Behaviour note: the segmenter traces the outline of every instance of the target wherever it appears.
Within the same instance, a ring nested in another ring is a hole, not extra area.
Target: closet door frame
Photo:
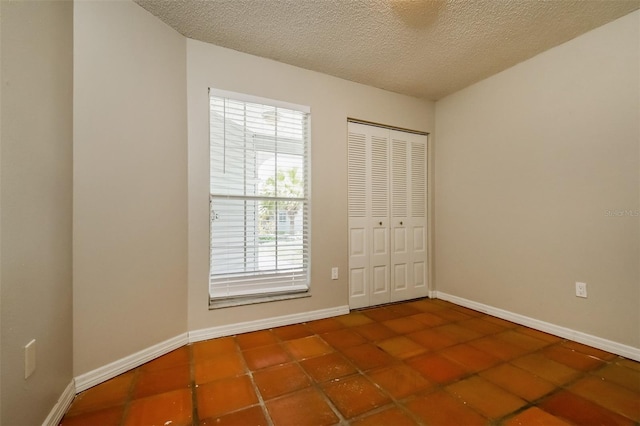
[[[429,251],[431,233],[429,229],[429,163],[427,134],[353,120],[348,120],[349,230],[349,304],[351,309],[429,296]],[[416,190],[412,187],[417,165],[423,166],[417,176],[423,180],[421,197],[416,201]],[[364,189],[365,193],[355,197],[355,203],[353,197],[355,189]],[[422,211],[415,212],[416,202],[422,202]],[[364,168],[353,174],[352,164]],[[416,151],[422,156],[417,162],[412,158]],[[403,193],[394,195],[393,186],[400,188]],[[351,187],[354,179],[358,181],[357,188]],[[355,156],[364,153],[365,157],[359,160]],[[394,163],[394,155],[402,158]],[[354,210],[358,210],[357,215],[352,214]]]

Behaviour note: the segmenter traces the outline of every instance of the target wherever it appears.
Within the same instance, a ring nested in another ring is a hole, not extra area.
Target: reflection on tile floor
[[[513,425],[637,425],[640,421],[640,363],[439,300],[423,299],[357,311],[343,316],[190,344],[79,394],[63,418],[62,425],[242,425],[398,425],[472,425],[476,424]]]

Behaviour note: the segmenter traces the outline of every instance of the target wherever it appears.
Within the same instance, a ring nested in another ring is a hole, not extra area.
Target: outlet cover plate
[[[576,282],[576,296],[578,297],[587,298],[587,284],[585,283],[580,282]]]
[[[331,274],[331,279],[333,280],[337,280],[339,276],[338,271],[338,267],[332,267]]]
[[[24,357],[25,355],[24,364],[24,370],[25,375],[24,376],[26,380],[35,370],[36,366],[36,339],[32,339],[24,348]]]

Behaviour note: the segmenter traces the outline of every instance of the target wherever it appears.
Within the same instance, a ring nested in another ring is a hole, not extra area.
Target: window
[[[229,299],[250,298],[306,292],[309,286],[309,155],[309,108],[210,89],[210,277],[209,286],[211,304]]]

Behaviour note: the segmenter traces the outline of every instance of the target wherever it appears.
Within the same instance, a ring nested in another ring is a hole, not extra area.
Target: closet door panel
[[[371,137],[369,154],[370,158],[370,180],[371,184],[370,193],[370,206],[371,216],[373,219],[388,220],[389,214],[389,141],[386,129],[372,128],[376,131]]]
[[[381,265],[372,267],[372,282],[371,289],[370,306],[387,303],[389,302],[389,269],[387,265]]]
[[[393,240],[394,254],[397,256],[401,256],[408,253],[408,247],[407,243],[408,241],[407,230],[407,226],[398,226],[394,228],[394,242]]]
[[[398,301],[408,299],[407,294],[410,290],[410,284],[411,274],[409,270],[409,260],[410,256],[409,237],[407,234],[407,227],[399,222],[394,218],[393,236],[394,236],[392,243],[393,251],[391,259],[392,259],[392,269],[393,267],[391,301]]]
[[[391,286],[391,301],[408,300],[412,279],[412,272],[410,266],[410,254],[411,240],[407,221],[409,212],[409,178],[409,144],[407,139],[408,133],[390,131],[391,147],[390,167],[391,171],[390,183],[391,187],[391,225],[393,236],[391,247],[391,263],[393,271]]]
[[[428,295],[427,276],[427,173],[427,137],[420,135],[411,135],[410,144],[410,154],[409,189],[408,194],[410,201],[410,217],[412,245],[411,254],[412,274],[411,291],[411,298],[424,297]]]
[[[349,218],[349,303],[352,308],[369,306],[369,274],[368,237],[369,231],[366,225],[366,220],[359,218]]]
[[[359,298],[367,295],[367,288],[368,284],[366,278],[366,268],[350,268],[350,298]],[[366,304],[361,305],[366,307]]]
[[[368,204],[367,195],[370,190],[367,162],[367,136],[363,129],[353,129],[349,125],[348,142],[348,220],[349,236],[348,240],[349,248],[349,306],[355,308],[369,306],[370,300],[370,289],[369,249],[370,232],[368,220]]]
[[[382,225],[378,226],[373,225],[372,230],[373,235],[371,252],[372,250],[372,256],[379,257],[385,257],[380,259],[380,263],[388,263],[389,252],[388,229]]]
[[[388,221],[389,217],[388,160],[388,130],[354,123],[348,123],[348,184],[349,236],[349,306],[354,308],[389,302],[390,284],[389,236]]]
[[[357,227],[354,223],[350,229],[349,244],[350,255],[354,260],[360,258],[364,258],[366,255],[366,229],[363,227]]]
[[[389,159],[389,147],[388,130],[367,126],[370,127],[371,135],[369,156],[371,189],[370,198],[370,227],[372,234],[372,239],[370,255],[370,264],[372,275],[370,305],[384,304],[390,302],[390,246],[389,223],[389,169],[388,165]]]
[[[426,287],[426,263],[422,262],[413,262],[413,277],[414,281],[413,284],[414,288],[419,288]]]
[[[425,252],[426,244],[426,236],[425,227],[421,225],[415,225],[411,228],[413,228],[413,237],[412,235],[413,245],[412,250],[414,254],[416,253]]]
[[[401,293],[409,289],[408,282],[408,264],[393,264],[394,275],[393,273],[395,287],[394,288],[395,294],[393,295],[397,297],[398,293]],[[402,298],[393,300],[403,300]]]

